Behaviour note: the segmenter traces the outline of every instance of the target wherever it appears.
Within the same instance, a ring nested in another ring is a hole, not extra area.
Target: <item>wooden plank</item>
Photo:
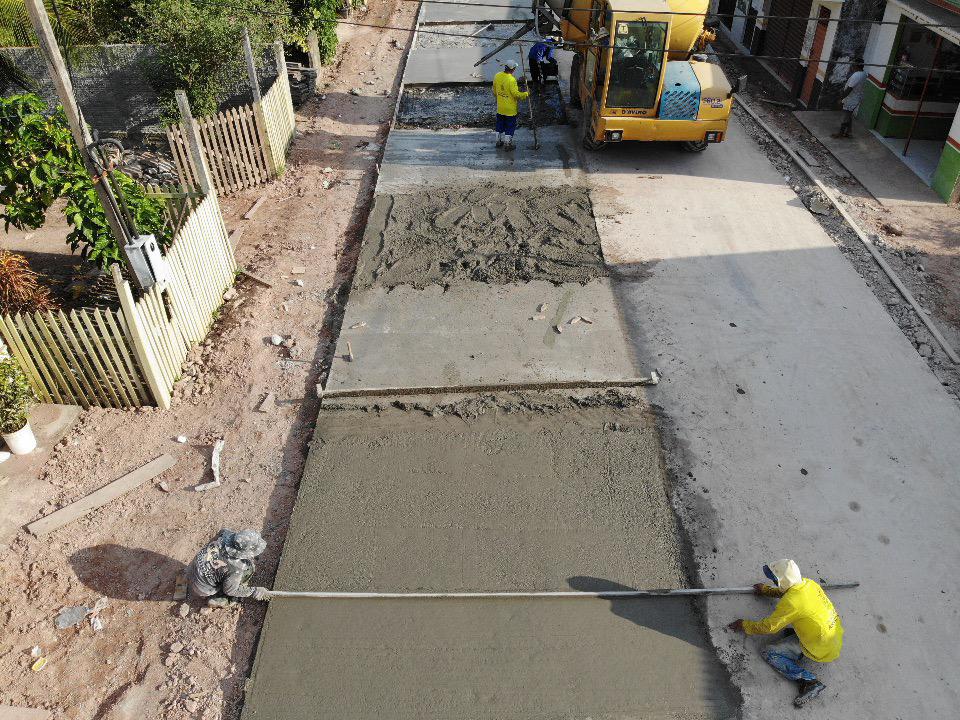
[[[180,248],[174,248],[167,256],[167,261],[172,271],[171,296],[175,311],[180,318],[187,330],[188,338],[191,344],[196,343],[203,339],[204,329],[196,310],[196,306],[185,280],[185,275],[180,257]]]
[[[114,375],[121,384],[126,393],[128,401],[132,406],[140,407],[140,402],[133,383],[116,347],[116,340],[100,309],[94,309],[94,318],[100,331],[100,336],[112,361],[112,368]]]
[[[208,125],[213,142],[219,155],[224,176],[230,188],[230,192],[235,192],[241,189],[238,185],[232,158],[228,144],[226,140],[221,113],[210,117]]]
[[[260,196],[246,212],[242,217],[245,220],[250,220],[255,214],[262,204],[266,199],[266,194]]]
[[[136,392],[140,405],[150,402],[147,391],[140,376],[140,371],[131,354],[132,339],[126,326],[121,312],[107,309],[105,313],[107,323],[111,330],[112,335],[116,338],[116,343],[124,362],[129,377]]]
[[[238,135],[244,148],[244,155],[250,181],[252,187],[261,184],[260,170],[257,161],[257,153],[259,152],[254,143],[249,131],[249,116],[250,110],[249,106],[242,106],[236,109],[235,116]]]
[[[68,400],[73,404],[77,404],[70,385],[47,340],[29,313],[24,313],[22,317],[26,328],[37,348],[40,352],[48,371],[56,383],[58,391],[64,400]]]
[[[187,147],[186,141],[182,133],[181,126],[178,124],[168,127],[168,139],[181,182],[186,186],[192,188],[196,188],[199,186],[189,153]]]
[[[22,342],[22,341],[10,315],[0,316],[0,332],[9,351],[25,374],[38,397],[44,402],[53,402],[52,396],[50,395],[38,370]]]
[[[40,519],[27,525],[27,530],[32,534],[39,537],[58,529],[136,488],[174,466],[177,462],[175,457],[165,454],[111,482],[83,498]]]
[[[112,386],[108,381],[105,370],[102,366],[97,355],[80,316],[85,314],[85,310],[71,310],[69,316],[79,339],[86,352],[87,356],[95,371],[97,381],[107,397],[109,402],[108,407],[123,408],[119,397],[114,390]]]
[[[242,188],[248,188],[253,186],[249,172],[246,154],[246,149],[242,141],[237,120],[237,113],[235,108],[230,108],[225,114],[227,125],[228,134],[233,152],[233,160]]]
[[[42,356],[34,344],[27,328],[25,325],[21,316],[18,314],[13,317],[21,339],[35,365],[44,379],[47,389],[49,393],[57,403],[63,403],[63,399],[52,376],[50,374]]]
[[[266,116],[266,111],[263,102],[254,103],[254,117],[264,156],[268,178],[272,178],[278,176],[277,166],[275,158],[267,129]]]
[[[62,329],[82,367],[86,378],[93,391],[91,402],[102,407],[112,407],[112,404],[106,392],[101,385],[101,379],[91,365],[86,349],[82,347],[65,313],[61,309],[58,313],[58,324]]]
[[[138,315],[129,285],[123,278],[118,265],[113,263],[111,270],[120,301],[124,319],[132,337],[136,356],[149,386],[154,402],[164,409],[170,409],[170,386],[165,385],[161,375],[151,347],[145,337],[145,331]]]
[[[262,144],[263,142],[258,132],[256,118],[253,106],[246,106],[244,120],[245,126],[245,130],[250,140],[250,147],[253,154],[255,166],[257,171],[259,183],[264,183],[269,179],[269,175],[267,161]]]
[[[172,388],[175,379],[172,356],[167,337],[163,327],[163,323],[156,317],[150,291],[146,291],[136,304],[137,309],[143,319],[152,341],[154,350],[168,388]]]
[[[34,324],[41,332],[46,345],[54,360],[58,365],[62,376],[66,382],[67,388],[73,397],[74,403],[83,406],[86,410],[85,394],[75,376],[72,364],[68,362],[65,356],[50,330],[46,320],[38,310],[34,315],[33,320]]]

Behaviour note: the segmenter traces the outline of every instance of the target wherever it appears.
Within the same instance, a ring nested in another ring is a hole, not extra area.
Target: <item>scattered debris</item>
[[[213,477],[212,481],[195,486],[195,491],[200,492],[215,488],[221,486],[220,473],[220,463],[221,455],[225,442],[222,438],[215,441],[211,459],[211,468]]]
[[[235,299],[238,295],[238,294],[235,288],[231,287],[226,290],[222,296],[224,301],[229,301]]]
[[[530,319],[536,321],[541,321],[546,319],[546,316],[543,314],[537,314],[533,316],[532,315]]]
[[[925,343],[920,343],[917,349],[920,356],[926,358],[930,357],[933,353],[933,349],[930,345]]]
[[[367,326],[367,322],[361,321],[350,326],[349,329],[357,329],[362,328]]]
[[[30,669],[34,672],[40,672],[47,665],[48,659],[45,657],[41,657],[34,662]]]
[[[162,492],[168,493],[170,492],[170,488],[167,482],[165,481],[160,481],[157,486]]]
[[[802,147],[797,147],[797,153],[806,163],[812,167],[819,167],[820,163],[818,159],[811,153]]]
[[[579,316],[575,316],[570,318],[568,322],[569,325],[572,325],[577,324],[581,322],[581,317]]]
[[[546,303],[542,303],[538,306],[537,311],[539,313],[544,313],[549,305]]]
[[[291,270],[291,275],[300,275],[305,274],[306,270],[306,266],[294,266]]]
[[[592,324],[594,323],[593,319],[590,318],[586,316],[580,316],[580,320],[584,323],[588,324]]]
[[[298,287],[304,287],[304,281],[300,279],[296,279],[298,280],[294,280],[293,284]]]
[[[91,627],[94,632],[101,632],[104,628],[104,624],[102,620],[99,616],[92,616],[89,621]]]
[[[352,350],[352,346],[350,341],[346,341],[347,351],[345,355],[344,354],[344,359],[349,362],[353,362],[355,357]]]
[[[40,646],[34,646],[31,650],[31,658],[38,658],[42,656],[42,650]]]
[[[182,603],[179,609],[178,614],[180,618],[185,618],[189,615],[190,611],[190,606],[186,603]]]
[[[55,625],[58,630],[63,630],[80,624],[87,616],[90,612],[90,608],[86,606],[73,606],[62,609],[55,619]]]
[[[174,653],[178,653],[182,651],[184,647],[184,643],[178,641],[170,644],[170,652]]]
[[[110,483],[79,500],[28,525],[27,530],[36,536],[42,536],[65,525],[70,522],[138,487],[175,465],[176,459],[169,455],[164,454],[154,460]]]
[[[275,406],[275,396],[273,392],[268,392],[257,406],[255,411],[262,413],[267,413],[271,407]]]
[[[352,88],[349,90],[349,94],[354,96],[358,96],[362,93],[361,92],[360,88]]]
[[[809,203],[808,209],[813,213],[822,216],[829,215],[831,208],[830,206],[817,198],[812,198]]]
[[[556,333],[558,334],[562,334],[563,330],[561,325],[558,324],[553,326]]]
[[[188,590],[187,585],[187,578],[185,572],[180,572],[177,577],[174,590],[173,599],[176,601],[186,599]]]
[[[188,439],[186,435],[180,435],[176,437],[176,442],[183,444],[187,443]]]
[[[881,227],[884,232],[891,235],[898,236],[902,236],[904,233],[903,227],[897,223],[887,221],[883,223]]]
[[[260,207],[266,198],[266,194],[257,199],[244,215],[242,216],[244,220],[250,220]]]
[[[235,229],[229,234],[228,239],[235,249],[238,242],[244,233],[245,228],[246,227],[242,226]]]
[[[240,273],[245,276],[258,283],[268,288],[272,288],[273,287],[272,283],[253,273],[248,270],[244,269],[240,269]]]
[[[279,335],[275,334],[270,337],[271,344],[275,346],[279,346],[283,344],[284,338]]]

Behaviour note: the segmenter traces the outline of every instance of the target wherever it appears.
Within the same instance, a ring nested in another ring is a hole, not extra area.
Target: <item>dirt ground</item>
[[[0,559],[0,677],[0,704],[51,709],[58,719],[237,718],[264,607],[249,601],[238,609],[215,612],[172,600],[176,575],[200,547],[223,527],[260,529],[269,543],[254,581],[271,585],[318,407],[313,388],[327,371],[372,192],[379,152],[393,112],[402,61],[411,33],[344,27],[342,48],[322,96],[307,103],[298,113],[298,132],[285,177],[266,187],[226,201],[232,216],[264,193],[269,199],[245,226],[237,252],[239,263],[273,283],[270,289],[245,279],[237,285],[238,297],[225,306],[211,336],[191,357],[171,412],[90,410],[56,448],[43,471],[47,493],[33,499],[41,516],[166,452],[176,457],[177,465],[157,480],[40,540],[21,531]],[[86,621],[77,628],[56,631],[53,620],[63,607],[92,603],[106,596],[99,632]],[[412,27],[416,5],[395,0],[372,3],[364,18],[373,23]],[[212,442],[224,437],[223,486],[203,493],[192,488],[208,479]],[[31,672],[34,646],[49,660],[40,672]],[[294,339],[292,348],[274,347],[268,340],[275,333]],[[295,264],[308,267],[300,288],[289,273]],[[255,409],[269,392],[276,400],[257,413]],[[360,96],[347,92],[360,83]]]
[[[960,210],[955,206],[946,206],[932,215],[922,209],[900,208],[894,211],[879,203],[793,115],[793,102],[789,93],[758,61],[745,57],[722,57],[718,59],[729,78],[748,73],[747,102],[786,140],[805,149],[821,163],[816,170],[825,183],[836,191],[846,208],[866,231],[876,235],[875,245],[920,304],[929,311],[938,328],[956,350],[960,350]],[[841,216],[831,209],[815,216],[826,232],[831,236],[938,378],[956,397],[960,392],[960,367],[954,365]],[[808,207],[814,202],[830,204],[819,190],[772,139],[740,108],[734,110],[763,150]],[[735,52],[732,45],[720,40],[715,46],[719,53]]]
[[[353,286],[360,290],[375,286],[391,288],[403,283],[421,289],[431,284],[449,285],[456,282],[475,281],[499,284],[520,281],[543,280],[555,283],[578,282],[582,284],[606,274],[589,196],[585,188],[543,188],[509,189],[491,183],[472,187],[438,188],[412,195],[377,196],[370,219]]]
[[[278,589],[442,591],[608,589],[634,587],[673,587],[685,585],[680,536],[667,493],[659,439],[649,412],[629,390],[573,397],[551,393],[496,395],[416,406],[412,401],[370,412],[351,410],[321,413],[276,581]],[[729,717],[737,702],[687,600],[645,602],[492,600],[468,601],[313,600],[275,599],[269,611],[243,715],[244,719],[368,718],[530,718],[634,715],[695,720]]]

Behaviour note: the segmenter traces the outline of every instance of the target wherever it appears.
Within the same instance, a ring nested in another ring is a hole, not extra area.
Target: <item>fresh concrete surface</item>
[[[653,367],[637,363],[631,346],[626,340],[609,279],[600,279],[584,285],[537,282],[503,285],[470,282],[445,289],[435,285],[420,291],[403,285],[389,292],[379,287],[350,295],[326,390],[346,390],[446,386],[465,387],[501,383],[547,383],[551,381],[593,381],[630,379],[649,374]],[[595,322],[569,325],[568,321],[575,315],[586,315]],[[541,303],[547,303],[544,320],[533,320]],[[351,343],[354,361],[345,360],[347,340]],[[560,323],[562,335],[552,328]]]
[[[0,540],[5,542],[13,538],[23,525],[35,518],[48,499],[50,485],[40,479],[42,469],[55,445],[75,424],[83,409],[78,406],[50,404],[39,404],[30,411],[30,423],[37,438],[37,449],[27,455],[14,455],[0,465]],[[7,450],[1,441],[0,449]]]
[[[690,538],[704,584],[741,585],[762,580],[761,564],[782,557],[793,557],[809,577],[861,581],[860,590],[837,592],[833,597],[847,631],[841,659],[818,668],[829,690],[801,712],[806,719],[955,717],[960,699],[960,682],[951,670],[958,665],[960,563],[952,549],[960,545],[960,441],[960,411],[851,266],[739,125],[733,123],[727,141],[693,157],[667,147],[624,145],[590,156],[588,166],[605,258],[629,276],[617,288],[619,310],[632,333],[641,364],[656,362],[665,377],[648,397],[663,409],[663,431],[680,484],[675,501]],[[711,634],[743,692],[745,718],[793,717],[794,686],[778,678],[757,655],[765,640],[732,634],[723,627],[736,617],[761,617],[771,606],[758,598],[712,598],[707,605]],[[640,179],[640,174],[660,174],[660,180]]]
[[[496,137],[492,128],[488,131],[476,129],[453,131],[415,130],[392,130],[387,140],[376,191],[383,194],[415,193],[432,186],[447,186],[458,183],[471,184],[490,181],[510,187],[548,187],[579,182],[576,156],[570,141],[570,129],[564,125],[539,129],[540,148],[534,151],[532,133],[522,127],[516,134],[517,149],[509,153],[495,148]]]
[[[495,75],[502,70],[505,63],[511,59],[520,64],[520,51],[516,45],[511,45],[478,66],[474,66],[482,57],[493,49],[482,46],[473,46],[442,48],[418,48],[410,53],[404,74],[404,85],[420,85],[462,83],[491,83]],[[494,100],[491,89],[490,98],[492,106]]]
[[[617,587],[675,586],[682,582],[678,533],[665,491],[659,443],[648,415],[641,408],[603,408],[552,414],[488,412],[474,421],[387,409],[379,418],[370,413],[321,413],[274,587],[285,589],[382,590],[613,589]],[[270,604],[243,714],[244,720],[303,720],[317,718],[437,719],[622,718],[693,720],[732,718],[736,701],[687,599],[657,599],[639,602],[595,600],[387,601],[276,599]]]
[[[933,204],[939,206],[944,205],[943,200],[906,165],[896,156],[892,150],[879,140],[860,121],[855,121],[852,138],[844,139],[831,137],[839,128],[841,115],[840,111],[800,111],[793,113],[803,125],[838,159],[840,163],[884,205],[890,207]]]
[[[455,3],[425,3],[420,21],[420,25],[439,24],[459,24],[489,22],[511,22],[524,21],[532,19],[531,3],[527,0],[461,0]]]

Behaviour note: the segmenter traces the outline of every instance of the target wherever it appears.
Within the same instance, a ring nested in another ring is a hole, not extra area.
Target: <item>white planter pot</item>
[[[11,452],[16,455],[23,455],[28,454],[34,450],[37,446],[36,438],[28,421],[24,427],[15,432],[7,434],[1,434]]]

